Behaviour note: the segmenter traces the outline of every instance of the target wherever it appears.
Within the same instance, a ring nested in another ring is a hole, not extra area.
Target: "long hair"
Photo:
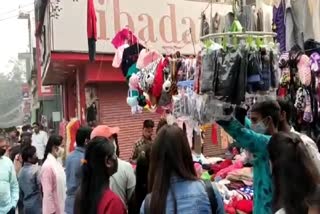
[[[154,214],[164,214],[166,209],[166,200],[171,185],[170,180],[173,175],[185,180],[197,180],[197,176],[194,167],[190,147],[185,133],[177,125],[167,125],[162,128],[158,134],[152,147],[150,162],[149,181],[149,189],[152,194],[150,204],[150,208]],[[177,211],[177,203],[174,198],[174,207],[176,213]],[[171,192],[175,199],[175,194],[172,188]]]
[[[145,198],[148,192],[148,177],[150,161],[151,149],[152,145],[150,144],[145,144],[142,149],[142,151],[139,155],[137,159],[136,172],[136,178],[135,195],[135,199],[137,211],[136,211],[138,214],[143,201]]]
[[[101,137],[94,137],[89,143],[85,153],[85,157],[86,163],[82,165],[83,174],[81,182],[80,191],[80,208],[80,214],[96,214],[98,204],[103,193],[109,186],[109,175],[105,164],[105,160],[113,155],[115,150],[114,146],[107,138]]]
[[[57,147],[61,145],[63,140],[63,137],[59,135],[51,135],[48,140],[45,150],[43,162],[47,159],[48,154],[52,152],[53,147],[55,146]]]
[[[268,145],[268,149],[272,166],[273,181],[275,187],[274,202],[275,210],[280,206],[285,208],[286,213],[295,214],[303,214],[308,212],[308,206],[306,200],[313,194],[317,186],[317,182],[319,181],[319,176],[315,167],[308,153],[304,144],[297,134],[280,132],[274,135],[273,135]]]

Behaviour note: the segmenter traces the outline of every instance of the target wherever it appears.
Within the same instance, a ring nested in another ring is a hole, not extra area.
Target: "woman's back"
[[[174,202],[177,201],[177,214],[208,214],[212,213],[211,211],[211,207],[207,192],[206,193],[204,182],[200,181],[191,181],[185,180],[175,177],[171,178],[171,187],[168,193],[166,205],[166,214],[174,213]],[[216,214],[223,214],[224,212],[223,202],[221,197],[218,191],[213,187],[218,206]],[[141,214],[148,214],[145,211],[144,202],[141,208]],[[149,211],[152,213],[152,210]]]

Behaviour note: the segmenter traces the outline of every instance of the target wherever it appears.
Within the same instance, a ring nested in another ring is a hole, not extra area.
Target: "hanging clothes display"
[[[278,95],[290,100],[294,105],[296,114],[293,114],[293,118],[291,118],[294,128],[299,131],[306,134],[315,140],[320,132],[318,119],[319,115],[320,98],[319,93],[319,73],[320,57],[316,47],[313,53],[311,48],[309,51],[310,57],[301,51],[290,51],[282,54],[279,59],[279,67],[281,71],[280,87],[278,91]]]

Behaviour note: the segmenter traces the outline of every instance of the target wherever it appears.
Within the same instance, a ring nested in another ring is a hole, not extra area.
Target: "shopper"
[[[274,196],[273,200],[274,210],[275,211],[281,208],[288,214],[307,214],[309,209],[318,204],[313,204],[307,202],[312,200],[312,198],[315,198],[315,194],[319,194],[316,190],[320,181],[320,177],[315,165],[309,156],[306,146],[298,135],[293,133],[288,133],[280,132],[274,135],[273,135],[268,145],[268,149],[272,168],[272,173],[274,184]]]
[[[42,164],[43,162],[46,145],[48,140],[48,136],[46,132],[41,130],[40,131],[40,126],[37,122],[33,123],[33,128],[34,132],[32,135],[32,145],[36,147],[37,153],[37,155],[39,159],[39,163]]]
[[[115,149],[114,144],[104,137],[94,137],[89,143],[85,153],[85,157],[83,167],[83,175],[79,191],[77,193],[75,203],[75,214],[126,214],[126,209],[120,198],[109,189],[109,179],[117,170],[117,157],[115,153]]]
[[[90,127],[81,127],[77,130],[76,137],[76,143],[77,145],[74,151],[70,154],[68,156],[66,160],[66,167],[65,172],[66,170],[67,186],[67,196],[65,204],[65,212],[68,214],[73,214],[73,211],[76,191],[80,184],[82,172],[81,169],[81,161],[84,157],[85,147],[89,141],[92,130]]]
[[[210,184],[210,189],[203,182],[198,179],[195,171],[190,148],[186,135],[178,126],[164,126],[158,134],[152,147],[151,156],[149,176],[149,189],[151,190],[151,194],[147,196],[141,207],[140,214],[149,213],[156,214],[171,213],[182,213],[186,214],[201,213],[224,213],[222,198],[217,190]],[[210,204],[209,197],[213,199]],[[211,191],[212,194],[207,193],[206,191]]]
[[[114,145],[116,154],[118,158],[118,167],[117,172],[110,177],[110,189],[121,198],[124,204],[128,207],[128,203],[131,199],[133,195],[136,183],[136,179],[135,176],[134,171],[130,163],[124,161],[119,158],[120,152],[118,140],[118,134],[120,130],[118,127],[111,127],[104,125],[100,125],[93,129],[91,134],[91,138],[100,137],[104,137],[108,139]]]
[[[152,143],[152,138],[154,126],[154,121],[150,120],[145,120],[143,124],[143,130],[142,137],[136,142],[134,146],[133,151],[131,158],[131,161],[134,163],[136,163],[136,160],[143,145],[150,143]]]
[[[226,116],[223,116],[223,120],[217,121],[219,125],[223,127],[226,132],[236,141],[237,145],[251,153],[255,158],[253,163],[254,185],[254,214],[272,214],[272,199],[273,195],[272,188],[272,181],[270,169],[269,156],[267,146],[271,136],[277,132],[277,130],[280,118],[280,107],[277,101],[271,100],[259,102],[252,106],[250,114],[251,124],[251,129],[245,127],[238,121],[245,121],[245,112],[244,110],[241,116],[236,110],[235,115],[237,115],[238,120],[234,118]]]
[[[152,144],[146,144],[142,149],[142,150],[137,159],[137,163],[135,173],[136,171],[136,183],[134,195],[131,205],[129,209],[129,214],[139,214],[142,203],[148,193],[148,176],[150,161],[151,150]]]
[[[19,174],[18,181],[19,181],[20,193],[22,197],[23,207],[23,214],[42,214],[42,205],[41,184],[39,175],[40,169],[38,165],[38,159],[36,155],[36,148],[33,146],[27,146],[22,149],[22,154],[21,154],[23,162],[23,166]]]
[[[156,130],[156,133],[158,133],[162,127],[168,124],[166,118],[161,118],[158,123]]]
[[[282,131],[288,133],[292,132],[293,133],[297,134],[302,140],[305,145],[309,155],[310,156],[318,171],[320,174],[320,154],[318,148],[318,147],[314,141],[306,135],[300,133],[296,131],[295,130],[290,124],[291,117],[292,115],[293,105],[287,100],[282,99],[278,99],[278,102],[281,108],[281,114],[279,126],[279,131]]]
[[[43,214],[53,214],[51,213],[59,214],[63,214],[64,210],[66,189],[66,176],[63,168],[61,164],[57,159],[61,154],[62,148],[60,148],[62,144],[63,139],[61,136],[51,135],[49,139],[45,149],[43,166],[42,166],[40,175],[43,193],[43,204],[42,202],[43,210]]]
[[[7,140],[4,136],[0,136],[0,213],[7,214],[15,214],[15,210],[19,199],[19,187],[17,179],[16,174],[12,161],[5,155],[6,151],[9,147]]]

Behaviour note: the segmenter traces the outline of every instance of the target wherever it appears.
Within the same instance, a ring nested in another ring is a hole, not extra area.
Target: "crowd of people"
[[[10,134],[11,140],[0,134],[0,214],[12,214],[17,212],[27,214],[110,214],[129,214],[200,213],[225,213],[223,200],[214,182],[202,181],[195,167],[195,153],[190,147],[186,132],[175,124],[167,124],[166,119],[161,119],[156,128],[156,134],[153,139],[155,123],[151,120],[143,121],[142,136],[134,146],[130,162],[121,159],[118,138],[120,128],[101,125],[94,127],[80,127],[76,134],[76,149],[68,155],[65,161],[61,161],[61,157],[64,152],[64,138],[53,134],[49,136],[45,131],[40,130],[39,124],[34,123],[32,127],[24,127],[19,142],[16,138],[17,134]],[[283,100],[267,101],[254,104],[249,113],[244,109],[236,107],[234,117],[226,117],[216,122],[234,138],[235,145],[246,150],[253,155],[254,185],[254,214],[284,213],[289,214],[311,214],[320,213],[320,154],[316,143],[308,137],[294,130],[290,123],[292,104]]]

